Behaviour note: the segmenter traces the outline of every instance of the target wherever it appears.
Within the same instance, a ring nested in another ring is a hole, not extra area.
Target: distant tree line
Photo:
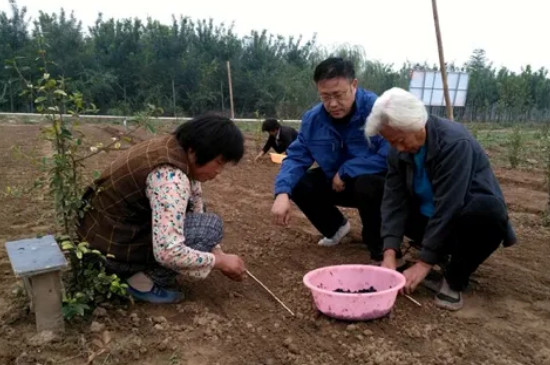
[[[55,63],[47,71],[70,80],[70,87],[83,93],[85,98],[93,102],[102,114],[130,115],[150,104],[161,107],[166,115],[190,116],[206,111],[229,113],[229,93],[226,62],[230,61],[236,117],[272,117],[296,119],[308,108],[318,101],[312,78],[314,66],[329,55],[340,55],[351,59],[355,64],[360,85],[378,93],[394,86],[408,88],[410,71],[415,68],[434,70],[437,66],[407,63],[397,70],[391,65],[368,59],[362,48],[345,46],[329,51],[317,45],[315,38],[306,41],[301,38],[276,36],[265,31],[253,31],[242,37],[235,34],[232,27],[209,20],[195,21],[186,17],[174,18],[169,26],[149,18],[144,22],[137,19],[104,19],[100,13],[93,26],[84,32],[81,22],[61,9],[59,13],[48,14],[43,12],[30,25],[25,8],[19,8],[13,0],[11,14],[0,12],[0,59],[7,65],[15,59],[26,78],[37,79],[42,75],[36,61],[39,50],[45,50],[47,59]],[[528,65],[518,74],[503,68],[497,70],[487,59],[483,50],[475,50],[467,63],[461,67],[449,65],[450,70],[463,69],[470,73],[467,107],[454,109],[457,119],[469,121],[550,120],[550,82],[546,68],[534,71]],[[32,96],[21,94],[25,86],[11,68],[0,67],[0,112],[34,112]],[[433,108],[434,113],[445,113],[442,108]]]

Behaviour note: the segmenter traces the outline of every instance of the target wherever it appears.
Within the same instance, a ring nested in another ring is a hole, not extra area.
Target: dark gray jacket
[[[297,138],[298,132],[293,128],[289,126],[281,126],[280,131],[278,137],[270,135],[263,148],[263,152],[267,153],[271,147],[278,153],[284,153],[292,142]]]
[[[465,205],[476,195],[492,195],[502,202],[502,210],[507,208],[498,182],[492,170],[486,153],[464,126],[459,123],[436,117],[431,115],[426,124],[426,153],[425,168],[432,185],[435,210],[426,227],[420,257],[422,261],[432,264],[436,263],[448,242],[447,235],[450,231],[453,218],[457,216]],[[388,155],[388,169],[383,200],[381,209],[382,219],[381,235],[384,242],[384,249],[399,249],[405,232],[405,226],[412,207],[417,204],[413,188],[414,159],[411,153],[399,152],[392,147]],[[506,236],[503,244],[508,247],[517,241],[514,232],[508,220]]]

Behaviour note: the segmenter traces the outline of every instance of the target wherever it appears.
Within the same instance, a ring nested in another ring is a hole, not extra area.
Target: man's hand
[[[271,211],[273,215],[273,219],[275,224],[285,226],[289,224],[290,218],[290,200],[288,194],[278,194],[273,204]]]
[[[231,254],[219,253],[215,253],[215,263],[214,268],[218,269],[226,276],[233,280],[238,281],[242,281],[244,277],[246,269],[243,260],[239,256]]]
[[[388,249],[384,251],[383,262],[381,263],[381,267],[383,267],[394,270],[398,267],[397,266],[396,251],[392,249]]]
[[[262,152],[261,150],[260,153],[254,158],[254,162],[257,162],[264,154],[263,150]]]
[[[411,294],[422,281],[426,277],[430,271],[432,267],[432,265],[426,263],[421,261],[419,261],[402,273],[406,279],[406,283],[404,287],[399,291],[403,294]]]
[[[343,191],[345,188],[345,184],[341,179],[338,173],[336,173],[332,181],[332,188],[334,191],[339,192]]]

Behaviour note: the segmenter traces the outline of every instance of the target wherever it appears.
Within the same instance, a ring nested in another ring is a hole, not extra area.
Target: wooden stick
[[[294,312],[287,307],[273,292],[258,279],[253,275],[250,271],[246,270],[247,275],[249,276],[265,289],[276,301],[280,304],[293,316],[295,316]]]
[[[405,297],[412,302],[420,307],[422,306],[422,304],[410,296],[405,294],[404,295]]]
[[[233,94],[232,84],[231,69],[229,60],[225,63],[227,64],[228,78],[229,87],[230,99],[230,115],[231,119],[234,119],[235,117],[234,107]]]
[[[442,38],[439,25],[439,20],[436,0],[432,0],[432,6],[434,22],[436,34],[438,49],[440,65],[441,74],[443,83],[445,104],[446,104],[447,112],[448,119],[454,120],[453,113],[453,105],[451,104],[448,85],[446,67],[444,54],[443,47]]]

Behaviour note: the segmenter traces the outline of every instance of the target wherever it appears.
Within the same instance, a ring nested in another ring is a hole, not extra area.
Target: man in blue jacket
[[[350,61],[339,58],[328,58],[317,66],[314,73],[314,80],[322,102],[318,104],[304,114],[298,138],[290,145],[275,182],[275,199],[272,209],[275,222],[280,225],[288,225],[290,215],[290,198],[294,201],[311,222],[325,236],[317,243],[322,246],[334,246],[350,231],[350,224],[336,206],[354,207],[358,209],[363,226],[362,233],[363,242],[368,246],[372,259],[378,261],[382,260],[382,242],[380,236],[380,207],[383,194],[384,179],[387,168],[386,157],[389,147],[388,143],[380,136],[375,136],[368,141],[363,132],[366,120],[377,97],[374,93],[357,87],[357,82],[353,65]],[[308,170],[315,161],[320,167]]]

